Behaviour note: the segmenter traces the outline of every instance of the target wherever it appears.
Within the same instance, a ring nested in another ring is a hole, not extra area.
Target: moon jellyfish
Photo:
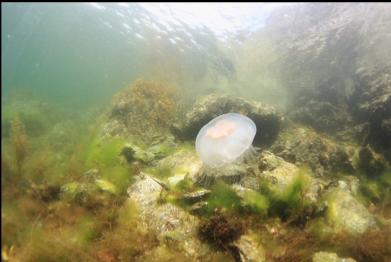
[[[218,116],[202,127],[197,136],[196,141],[196,149],[197,153],[203,162],[205,167],[201,180],[214,180],[218,177],[230,177],[230,172],[232,173],[233,166],[237,166],[254,158],[256,153],[256,151],[252,145],[257,129],[255,123],[249,118],[243,115],[235,113],[229,113]],[[237,180],[233,175],[230,180],[236,181]]]

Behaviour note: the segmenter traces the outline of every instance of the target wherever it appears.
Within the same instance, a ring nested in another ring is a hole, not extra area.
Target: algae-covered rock
[[[240,253],[240,261],[245,262],[262,262],[266,261],[265,251],[262,245],[257,240],[257,235],[253,232],[250,231],[243,235],[237,240],[234,242],[236,247],[240,250],[239,255]]]
[[[158,202],[163,187],[154,179],[150,176],[142,173],[142,174],[136,182],[128,188],[128,194],[130,199],[133,200],[140,210],[140,223],[144,223],[146,228],[155,234],[161,243],[169,246],[184,253],[186,256],[198,259],[209,252],[209,248],[200,242],[196,236],[196,230],[198,223],[198,218],[189,214],[182,209],[172,204],[168,203],[161,205]]]
[[[367,130],[366,135],[362,138],[365,144],[369,143],[377,150],[382,151],[387,159],[391,161],[391,83],[390,65],[383,68],[379,67],[375,68],[365,67],[361,67],[355,71],[356,75],[355,80],[357,82],[355,90],[350,102],[352,109],[352,113],[358,123],[367,123],[369,128]]]
[[[325,252],[321,251],[320,252],[316,252],[313,256],[313,262],[355,262],[357,261],[351,258],[343,258],[339,257],[336,253]]]
[[[174,153],[158,161],[157,166],[158,169],[166,169],[170,171],[169,177],[167,179],[168,183],[173,186],[184,179],[187,178],[192,179],[190,180],[195,181],[202,167],[202,162],[197,155],[195,151],[193,146],[190,148],[186,148],[188,147],[181,148]]]
[[[129,164],[133,161],[141,161],[145,163],[148,163],[152,161],[155,157],[153,153],[146,151],[142,149],[138,146],[130,143],[126,143],[123,148],[121,152],[121,154],[125,156],[125,157]]]
[[[115,185],[108,181],[103,179],[97,179],[96,178],[95,183],[98,187],[100,189],[103,191],[108,192],[112,194],[117,194],[118,192],[118,191]]]
[[[305,192],[303,196],[308,200],[312,202],[316,202],[320,195],[322,189],[326,182],[318,178],[312,177],[310,170],[304,168],[300,168],[293,164],[288,162],[281,158],[268,151],[264,151],[260,156],[258,163],[258,166],[261,173],[260,177],[264,180],[269,181],[269,186],[271,190],[278,194],[282,193],[289,189],[294,183],[298,183],[305,187]]]
[[[352,173],[354,170],[351,160],[353,153],[350,152],[350,148],[325,137],[309,129],[302,127],[297,127],[291,126],[282,132],[279,136],[276,142],[272,146],[271,151],[277,155],[292,163],[308,165],[318,176],[322,176],[325,174],[334,174],[338,172]]]
[[[350,115],[342,108],[340,108],[330,103],[331,102],[310,100],[303,103],[295,110],[290,114],[293,120],[297,121],[304,124],[312,127],[318,131],[324,132],[335,135],[339,132],[344,131],[352,126],[352,121]]]
[[[268,151],[264,151],[261,155],[258,162],[258,166],[261,173],[263,177],[271,181],[272,183],[278,191],[283,191],[293,180],[296,174],[300,170],[297,166],[291,163],[287,162],[280,157],[277,156]]]
[[[349,191],[346,191],[339,188],[335,188],[328,192],[326,196],[327,210],[327,220],[333,231],[338,232],[347,232],[353,234],[361,234],[368,230],[377,228],[377,224],[375,219],[373,215],[356,199],[353,196]]]
[[[193,203],[198,202],[205,199],[210,195],[211,191],[206,189],[202,189],[194,192],[185,193],[181,198],[188,203]]]
[[[155,180],[150,176],[146,174],[142,173],[138,178],[138,180],[134,184],[129,187],[127,191],[129,198],[136,202],[142,214],[147,212],[153,209],[156,205],[163,187]]]
[[[232,97],[225,95],[212,94],[202,98],[194,104],[191,111],[187,113],[183,122],[173,125],[172,129],[174,134],[183,139],[195,139],[199,130],[212,119],[222,114],[229,113],[239,113],[247,116],[253,120],[259,130],[263,132],[258,132],[254,140],[256,144],[270,145],[274,140],[278,134],[283,118],[278,114],[274,108],[262,104],[258,102],[247,100],[243,98]]]
[[[125,138],[131,136],[148,144],[155,140],[159,136],[169,134],[168,126],[175,115],[177,106],[176,102],[179,90],[167,84],[158,82],[139,79],[131,85],[118,93],[114,98],[110,109],[110,113],[103,128],[102,136],[107,137],[119,136]]]
[[[387,168],[388,164],[382,155],[378,154],[379,153],[374,152],[372,148],[368,146],[359,149],[358,154],[358,168],[368,175],[370,177],[374,177],[379,175]]]
[[[232,188],[235,192],[241,199],[241,203],[244,210],[247,210],[255,213],[262,214],[266,214],[267,209],[269,206],[269,202],[267,198],[256,191],[248,188],[245,188],[239,185],[233,185]]]

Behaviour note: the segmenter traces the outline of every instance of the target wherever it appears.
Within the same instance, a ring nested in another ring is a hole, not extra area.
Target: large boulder
[[[271,189],[276,193],[281,193],[287,190],[289,186],[291,186],[293,182],[301,176],[301,179],[304,179],[307,184],[306,191],[304,195],[304,199],[315,204],[319,198],[322,189],[327,183],[321,179],[313,177],[307,170],[301,169],[294,164],[290,163],[268,151],[264,151],[260,156],[258,163],[258,167],[260,172],[260,177],[264,180],[269,181]],[[242,182],[245,184],[246,179]]]
[[[266,256],[265,251],[262,245],[257,240],[257,235],[253,232],[249,232],[243,235],[237,240],[235,242],[235,246],[237,247],[239,251],[240,261],[243,262],[262,262],[266,261]]]
[[[201,128],[211,120],[219,115],[232,112],[233,113],[239,113],[247,116],[255,122],[258,130],[255,140],[255,144],[265,145],[269,145],[274,141],[278,134],[282,123],[283,118],[277,113],[275,109],[269,106],[266,106],[258,102],[247,100],[243,98],[233,97],[226,95],[212,94],[202,98],[194,104],[193,109],[187,113],[184,120],[180,123],[174,124],[171,129],[176,136],[183,139],[195,139],[197,134]]]
[[[331,134],[340,139],[349,140],[355,137],[355,133],[352,134],[351,130],[356,131],[351,128],[353,124],[350,116],[347,111],[342,108],[335,105],[327,101],[321,101],[312,99],[308,99],[306,96],[307,100],[301,102],[300,105],[291,112],[290,115],[292,119],[301,123],[312,127],[318,131],[327,133]],[[350,130],[350,132],[346,131]]]
[[[369,212],[367,208],[356,199],[349,190],[345,190],[339,186],[338,188],[334,188],[326,194],[327,212],[327,218],[328,224],[333,232],[346,232],[352,234],[361,234],[368,230],[377,229],[377,224],[375,219],[373,215]]]
[[[391,79],[390,66],[383,70],[377,70],[366,68],[359,68],[356,73],[356,89],[350,101],[353,115],[358,123],[365,123],[367,126],[366,132],[361,140],[365,144],[369,143],[375,147],[375,149],[381,150],[388,159],[391,160]]]
[[[283,131],[271,148],[271,151],[285,160],[298,165],[307,165],[314,171],[316,175],[321,176],[327,174],[331,175],[337,172],[353,173],[354,169],[352,163],[352,158],[354,153],[354,149],[334,141],[307,128],[291,126]]]
[[[128,195],[131,200],[135,202],[140,211],[140,223],[144,223],[145,228],[147,228],[155,234],[161,243],[173,248],[182,252],[187,256],[198,260],[209,252],[209,248],[198,239],[196,230],[199,222],[198,218],[189,214],[182,209],[170,203],[163,204],[159,204],[159,200],[163,187],[158,181],[151,176],[142,173],[138,180],[128,188]]]

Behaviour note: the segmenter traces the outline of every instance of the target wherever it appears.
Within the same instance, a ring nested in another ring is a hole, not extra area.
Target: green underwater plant
[[[179,94],[177,88],[163,82],[149,81],[142,79],[138,79],[128,87],[114,97],[113,102],[114,106],[111,113],[111,117],[125,124],[128,132],[132,133],[132,136],[137,136],[142,141],[146,143],[150,143],[152,138],[163,135],[168,132],[168,129],[176,115],[177,107],[176,101]]]
[[[95,138],[90,144],[86,150],[85,163],[87,167],[106,167],[113,166],[119,163],[119,159],[121,152],[126,140],[121,138],[114,138],[107,140],[102,141],[98,138]]]
[[[23,123],[20,121],[18,117],[15,117],[12,121],[12,140],[15,156],[16,165],[18,172],[20,176],[21,172],[25,159],[27,155],[27,148],[28,140]]]
[[[301,168],[296,174],[292,181],[281,191],[274,187],[269,181],[265,181],[261,180],[261,186],[260,191],[268,198],[269,202],[268,214],[272,216],[278,216],[285,220],[303,211],[307,205],[306,201],[304,197],[305,193],[309,186],[309,173],[310,171],[306,168]]]

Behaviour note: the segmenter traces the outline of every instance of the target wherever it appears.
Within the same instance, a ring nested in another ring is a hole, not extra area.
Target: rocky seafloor
[[[236,98],[225,95],[212,94],[199,99],[184,117],[168,127],[161,137],[150,139],[148,146],[126,142],[120,152],[127,165],[138,165],[133,182],[127,189],[128,200],[133,202],[138,208],[138,223],[156,237],[159,244],[179,252],[186,258],[196,261],[212,261],[216,252],[223,252],[229,260],[240,261],[319,261],[386,261],[390,259],[389,238],[390,227],[389,194],[390,165],[386,158],[369,143],[360,143],[319,132],[310,126],[303,124],[305,112],[297,123],[268,106],[241,98]],[[214,117],[229,112],[237,112],[248,116],[257,124],[258,132],[253,144],[261,148],[255,161],[225,167],[213,180],[205,184],[199,181],[206,170],[196,154],[193,144],[199,129]],[[101,137],[105,140],[120,136],[128,140],[132,135],[113,109],[107,123],[103,125]],[[372,237],[384,241],[377,246],[365,245]],[[314,110],[312,116],[322,118],[323,110]],[[338,121],[326,113],[323,117],[333,121]],[[298,119],[296,111],[293,119]]]
[[[38,181],[33,176],[25,180],[13,181],[21,175],[3,160],[3,182],[14,185],[17,189],[3,194],[4,199],[19,198],[17,203],[27,217],[34,217],[42,231],[18,247],[15,237],[22,223],[3,208],[3,257],[10,261],[21,258],[33,261],[64,257],[64,261],[173,261],[386,261],[390,259],[390,204],[390,164],[385,154],[369,141],[361,142],[354,135],[348,139],[318,131],[302,118],[298,122],[296,113],[291,117],[261,103],[227,95],[212,94],[199,98],[191,108],[170,124],[163,126],[147,115],[137,118],[133,103],[126,89],[116,98],[107,112],[102,116],[82,153],[83,164],[70,166],[64,172],[70,176],[62,182]],[[257,126],[258,131],[253,144],[259,148],[254,160],[227,165],[214,173],[206,168],[195,152],[194,141],[199,129],[214,117],[229,112],[234,112],[249,116]],[[53,246],[55,237],[47,233],[60,234],[65,247]],[[37,175],[37,168],[25,163],[21,170]],[[36,237],[47,238],[48,242],[37,244]],[[22,132],[14,122],[12,132]],[[133,133],[136,128],[145,128],[145,132]],[[15,145],[23,144],[23,138],[19,137]],[[322,117],[322,110],[312,112]],[[140,127],[140,119],[145,120]],[[209,176],[207,183],[203,177]]]

